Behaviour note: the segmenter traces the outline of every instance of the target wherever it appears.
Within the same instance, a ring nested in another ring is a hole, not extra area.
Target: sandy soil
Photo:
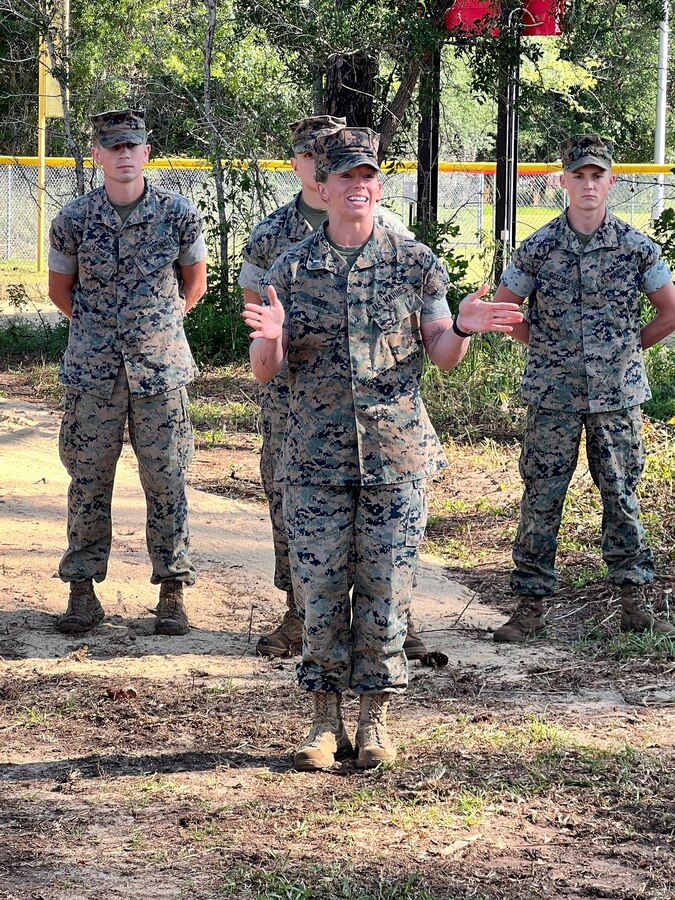
[[[670,900],[675,896],[675,703],[674,662],[594,660],[576,653],[567,612],[557,614],[552,640],[513,648],[493,644],[491,629],[503,621],[503,610],[452,580],[436,559],[423,558],[414,603],[414,618],[429,647],[447,653],[451,664],[439,671],[412,665],[410,691],[393,705],[393,724],[400,759],[390,771],[359,774],[352,760],[317,776],[292,772],[292,751],[307,728],[307,699],[294,686],[294,660],[264,660],[253,655],[257,634],[277,622],[284,609],[283,596],[271,586],[273,563],[269,522],[264,504],[237,502],[192,488],[189,497],[198,583],[187,595],[192,629],[185,637],[154,636],[151,610],[156,602],[144,542],[144,504],[131,449],[127,447],[119,464],[114,505],[114,537],[109,576],[99,590],[108,618],[89,635],[66,637],[54,630],[54,616],[65,608],[66,588],[55,574],[64,543],[67,477],[58,457],[59,414],[24,400],[0,400],[0,900],[136,900],[216,900],[223,897],[291,900],[477,898],[501,900],[600,898]],[[348,863],[353,884],[372,885],[372,893],[331,892],[331,879]],[[347,696],[345,716],[353,731],[357,700]],[[208,462],[196,460],[201,482],[208,482]]]
[[[113,506],[114,533],[109,575],[98,591],[108,617],[103,624],[87,637],[64,637],[55,630],[52,617],[64,609],[68,590],[55,573],[64,544],[67,477],[58,457],[59,415],[38,405],[2,399],[0,403],[0,444],[3,458],[0,473],[0,587],[2,599],[0,615],[0,672],[82,670],[83,663],[71,658],[75,648],[88,646],[86,667],[93,672],[137,674],[159,678],[188,673],[196,667],[238,678],[270,677],[270,665],[253,654],[256,636],[284,612],[283,595],[272,586],[273,559],[269,522],[264,505],[235,502],[193,489],[189,495],[193,553],[199,575],[197,584],[187,595],[192,628],[188,636],[175,638],[153,635],[150,611],[156,602],[156,588],[150,584],[144,532],[144,502],[132,449],[126,445],[118,468]],[[477,665],[510,677],[518,675],[522,654],[505,654],[495,645],[481,638],[467,646],[467,635],[482,634],[500,622],[503,615],[483,605],[470,590],[449,580],[435,560],[423,559],[415,599],[415,619],[430,648],[446,651],[452,663]],[[528,666],[532,664],[532,651],[526,654]],[[549,648],[536,652],[551,656]]]

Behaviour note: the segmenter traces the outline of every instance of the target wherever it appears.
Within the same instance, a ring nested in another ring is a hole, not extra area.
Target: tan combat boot
[[[281,622],[271,633],[264,635],[258,640],[255,650],[257,655],[275,657],[288,657],[298,655],[302,652],[302,626],[296,610],[293,592],[287,591],[287,610]]]
[[[66,634],[87,632],[104,619],[105,613],[94,591],[92,579],[70,582],[70,589],[68,605],[65,613],[57,618],[56,626],[59,631]]]
[[[515,611],[506,623],[494,631],[493,638],[495,642],[524,642],[530,637],[543,630],[545,626],[544,606],[542,597],[526,595],[522,597]]]
[[[174,636],[187,634],[189,630],[189,624],[186,611],[183,602],[183,583],[176,580],[171,580],[160,583],[159,603],[156,609],[155,633]]]
[[[623,631],[643,632],[651,630],[675,638],[675,627],[670,622],[658,619],[645,609],[645,595],[643,586],[628,583],[620,585],[621,610],[621,621],[620,626]]]
[[[428,656],[429,651],[416,631],[412,620],[409,616],[407,633],[403,649],[408,660],[418,660],[423,659]]]
[[[308,736],[304,743],[296,752],[294,758],[294,769],[301,771],[323,770],[330,767],[336,759],[352,754],[352,746],[344,727],[341,710],[342,695],[338,693],[314,692],[312,696],[314,711],[312,726]]]
[[[387,732],[386,721],[386,716],[389,699],[389,693],[363,694],[360,699],[360,708],[356,743],[358,751],[357,768],[373,768],[383,763],[393,763],[396,758],[396,749]]]

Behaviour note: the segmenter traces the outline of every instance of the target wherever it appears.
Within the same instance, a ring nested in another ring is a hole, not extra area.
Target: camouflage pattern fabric
[[[50,234],[49,268],[56,272],[78,275],[72,291],[72,317],[68,346],[60,368],[60,382],[71,388],[110,399],[121,361],[125,365],[132,394],[147,396],[163,393],[190,383],[197,371],[183,328],[184,301],[177,266],[194,264],[206,256],[200,218],[194,206],[183,196],[148,185],[143,200],[123,225],[101,187],[67,204],[53,221]]]
[[[283,518],[281,486],[274,481],[274,473],[281,456],[288,415],[289,401],[288,374],[287,363],[273,380],[259,386],[262,422],[261,478],[269,506],[275,554],[275,586],[284,592],[292,589],[288,549]],[[312,234],[312,230],[298,210],[299,194],[294,200],[275,211],[254,229],[243,251],[244,262],[239,278],[239,285],[259,293],[259,283],[274,262],[281,254]],[[395,215],[384,207],[376,206],[375,221],[393,231],[411,238],[412,234]]]
[[[187,395],[184,387],[154,396],[137,396],[130,391],[123,365],[118,371],[110,399],[85,392],[67,390],[59,443],[60,457],[71,478],[68,494],[68,548],[60,562],[59,575],[66,582],[93,578],[97,583],[105,579],[112,538],[111,503],[115,470],[122,448],[125,424],[128,420],[130,440],[139,462],[139,473],[147,503],[146,539],[152,566],[152,583],[175,579],[189,585],[195,582],[195,570],[189,557],[188,511],[184,479],[193,453],[193,433],[187,410]]]
[[[140,145],[146,142],[147,136],[145,122],[145,114],[143,110],[126,110],[107,111],[93,115],[89,118],[92,124],[92,138],[95,143],[104,148],[110,148],[123,144]]]
[[[512,591],[522,595],[547,596],[554,591],[556,584],[554,567],[558,535],[566,492],[575,469],[582,430],[585,429],[587,458],[591,474],[600,491],[603,505],[602,554],[608,569],[609,580],[615,583],[645,584],[653,581],[654,571],[651,549],[646,545],[636,490],[644,465],[644,451],[641,436],[642,414],[638,406],[610,412],[582,414],[529,406],[520,461],[520,471],[525,487],[521,503],[521,513],[513,554],[515,568],[511,576]]]
[[[528,355],[522,386],[522,396],[526,403],[553,409],[582,412],[604,412],[638,405],[651,396],[643,363],[640,336],[639,292],[653,293],[673,278],[658,249],[648,237],[607,212],[603,223],[585,248],[570,228],[564,213],[525,240],[516,251],[511,263],[502,276],[502,284],[521,297],[531,296],[528,315],[530,325]]]
[[[371,129],[346,127],[342,129],[324,134],[315,140],[313,148],[317,181],[324,180],[328,174],[345,172],[364,164],[380,172],[378,160],[379,135]]]
[[[323,228],[281,256],[261,283],[262,294],[267,281],[275,286],[287,315],[284,327],[289,340],[288,357],[290,393],[290,410],[282,459],[275,478],[286,483],[349,485],[392,484],[424,478],[447,464],[440,442],[434,432],[419,393],[424,351],[420,323],[450,316],[446,298],[447,276],[441,263],[426,246],[377,226],[351,269],[327,241]]]
[[[404,690],[407,684],[407,664],[403,649],[418,549],[426,523],[426,508],[423,485],[417,481],[400,484],[353,488],[306,485],[284,485],[284,508],[288,529],[295,598],[304,623],[302,660],[297,669],[299,684],[309,691],[342,692],[350,688],[359,694]],[[356,572],[349,572],[352,555],[356,562]],[[355,580],[351,599],[349,592],[351,577]]]
[[[346,119],[342,117],[335,117],[328,115],[308,117],[289,124],[293,150],[294,154],[306,153],[311,151],[315,140],[322,135],[336,131],[346,126]]]
[[[597,134],[574,135],[562,142],[559,147],[564,171],[574,171],[586,165],[595,165],[607,170],[611,170],[614,144],[609,138],[604,138]]]

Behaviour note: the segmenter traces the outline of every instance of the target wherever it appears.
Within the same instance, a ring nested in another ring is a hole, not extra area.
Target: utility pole
[[[520,24],[516,29],[514,61],[507,60],[503,69],[498,98],[494,211],[495,267],[494,279],[498,283],[504,269],[508,264],[515,245],[516,235],[517,190],[518,176],[518,110],[520,87]],[[504,2],[502,9],[503,27],[508,30],[512,25],[511,17],[518,7],[512,8],[510,2]]]
[[[441,51],[438,47],[433,53],[428,69],[421,74],[419,86],[421,117],[418,129],[417,217],[417,222],[425,226],[437,221],[438,213],[439,138],[441,56]]]
[[[663,16],[659,28],[659,47],[657,89],[656,118],[654,162],[660,165],[665,164],[665,149],[667,102],[668,61],[669,49],[669,7],[668,0],[663,1]],[[664,207],[664,175],[660,172],[657,177],[657,182],[651,216],[655,219],[661,215]]]

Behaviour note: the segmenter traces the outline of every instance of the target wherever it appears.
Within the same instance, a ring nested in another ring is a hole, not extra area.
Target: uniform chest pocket
[[[344,318],[344,309],[338,304],[324,298],[313,296],[303,292],[296,292],[292,298],[292,304],[288,313],[288,328],[290,340],[310,340],[320,344],[332,339],[342,326]]]
[[[145,277],[150,276],[173,264],[177,259],[179,253],[179,249],[175,241],[169,238],[162,240],[145,247],[141,247],[137,253],[135,261],[138,268]]]
[[[89,279],[95,279],[106,282],[110,281],[117,271],[117,260],[103,249],[98,247],[91,247],[85,246],[80,251],[78,255],[78,273],[80,282]]]
[[[629,298],[638,290],[639,284],[639,275],[636,269],[623,266],[604,266],[600,276],[600,287],[606,294],[610,298],[624,297]]]
[[[419,325],[422,306],[422,297],[411,291],[395,297],[382,296],[368,303],[368,312],[371,318],[382,332],[387,334],[403,330],[419,330]]]
[[[421,349],[421,332],[420,328],[422,304],[422,298],[411,291],[395,298],[381,297],[375,302],[369,303],[368,310],[371,322],[370,335],[370,368],[372,374],[377,374],[392,368]]]

